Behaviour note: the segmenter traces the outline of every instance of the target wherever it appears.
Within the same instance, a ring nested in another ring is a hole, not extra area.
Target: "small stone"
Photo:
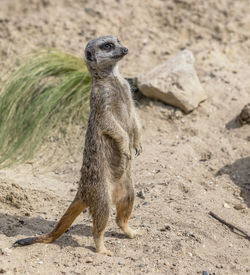
[[[238,120],[239,118],[239,122],[242,124],[240,125],[246,124],[250,124],[250,103],[249,103],[245,105],[240,114]]]
[[[123,265],[123,263],[122,262],[118,262],[118,265]]]
[[[137,193],[137,197],[142,198],[140,199],[145,199],[145,197],[142,190],[138,192]]]
[[[238,210],[242,210],[245,209],[245,205],[243,204],[236,204],[235,206],[234,204],[234,209]]]
[[[2,274],[7,272],[2,268],[0,268],[0,273]]]
[[[212,78],[215,78],[216,76],[212,71],[209,76]]]
[[[225,208],[230,209],[231,208],[229,204],[228,203],[224,203],[223,206]]]
[[[144,267],[146,265],[144,264],[139,264],[138,267]]]
[[[89,256],[86,260],[86,263],[92,263],[93,261],[94,260],[90,257]]]
[[[165,226],[159,230],[162,231],[168,231],[166,230],[171,231],[171,229],[169,225],[167,225]]]

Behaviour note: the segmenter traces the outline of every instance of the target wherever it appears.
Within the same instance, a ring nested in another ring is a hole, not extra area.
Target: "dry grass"
[[[33,157],[35,153],[46,139],[50,133],[66,136],[70,125],[82,123],[86,122],[86,118],[88,113],[88,100],[91,87],[91,80],[83,60],[70,54],[58,50],[50,49],[43,49],[34,52],[16,64],[14,70],[3,83],[0,95],[0,167],[7,166],[13,163],[22,162]]]

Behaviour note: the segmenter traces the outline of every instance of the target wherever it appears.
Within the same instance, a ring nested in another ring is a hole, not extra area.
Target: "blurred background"
[[[211,0],[207,1],[197,0],[157,0],[153,1],[129,0],[125,1],[119,0],[93,0],[89,1],[79,0],[57,0],[53,1],[45,0],[1,0],[0,17],[0,56],[1,64],[5,64],[13,57],[33,48],[42,47],[52,47],[69,51],[82,57],[84,47],[87,41],[95,37],[108,34],[116,36],[129,48],[130,53],[122,65],[127,76],[134,76],[155,66],[172,54],[183,48],[189,48],[194,52],[198,61],[215,51],[225,55],[231,59],[239,59],[250,60],[249,53],[250,8],[248,0],[235,1],[231,0]]]

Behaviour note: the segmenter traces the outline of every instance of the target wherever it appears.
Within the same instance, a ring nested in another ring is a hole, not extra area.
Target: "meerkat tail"
[[[34,237],[32,237],[21,239],[15,242],[13,246],[23,246],[30,245],[36,243],[48,243],[52,242],[62,235],[71,225],[76,218],[87,206],[80,200],[75,198],[65,213],[57,224],[55,228],[49,233],[45,235]]]

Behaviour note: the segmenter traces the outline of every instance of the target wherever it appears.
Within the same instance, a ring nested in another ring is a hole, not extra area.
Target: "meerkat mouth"
[[[122,54],[120,55],[116,55],[112,56],[112,59],[119,59],[123,57],[125,55]]]

